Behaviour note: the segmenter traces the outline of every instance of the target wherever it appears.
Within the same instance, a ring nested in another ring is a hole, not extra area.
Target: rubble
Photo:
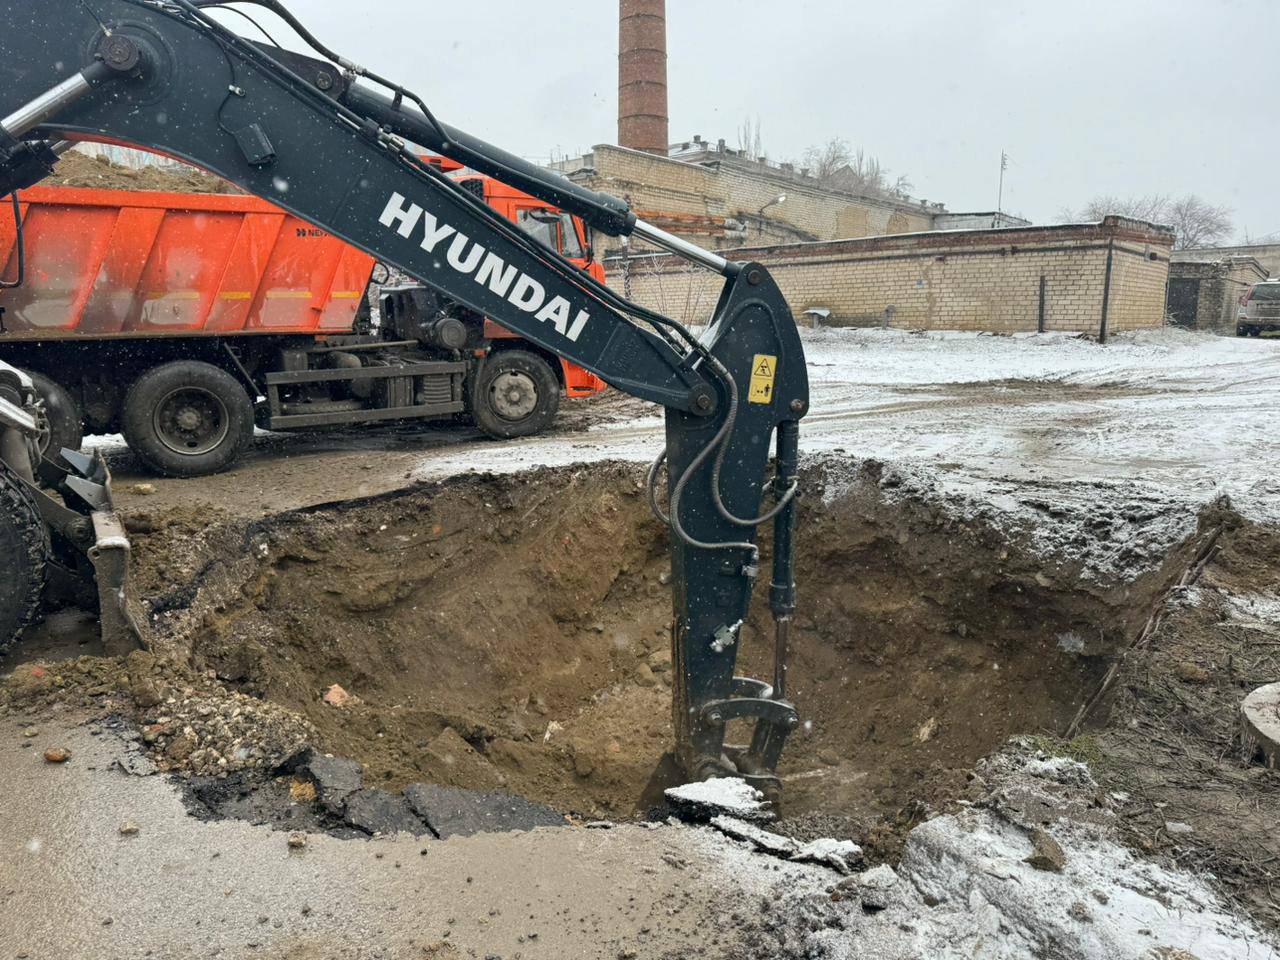
[[[804,862],[822,865],[846,875],[850,873],[852,867],[862,860],[863,854],[861,847],[851,841],[825,838],[812,841],[801,846],[791,854],[790,859],[797,862]]]
[[[1246,919],[1234,914],[1204,881],[1176,868],[1138,859],[1119,843],[1113,817],[1098,812],[1099,794],[1086,768],[1074,761],[1037,755],[1025,742],[1015,742],[983,765],[988,784],[980,800],[955,812],[931,818],[910,832],[897,871],[881,864],[833,887],[826,908],[801,895],[777,902],[772,918],[761,925],[751,957],[789,958],[874,956],[879,960],[988,956],[1002,960],[1097,960],[1104,957],[1194,957],[1200,960],[1280,957],[1276,942]],[[1055,798],[1051,827],[1030,827],[1022,818],[1043,812],[1030,801]],[[1059,866],[1044,870],[1028,862],[1033,843]]]
[[[748,842],[759,851],[783,858],[791,858],[800,850],[800,844],[792,838],[773,833],[745,820],[723,814],[712,817],[710,821],[711,825],[728,836]]]
[[[269,769],[280,765],[314,739],[314,731],[305,721],[279,706],[237,693],[222,691],[198,692],[188,687],[148,710],[143,716],[144,736],[161,771],[181,771],[197,776],[217,776],[248,769]]]

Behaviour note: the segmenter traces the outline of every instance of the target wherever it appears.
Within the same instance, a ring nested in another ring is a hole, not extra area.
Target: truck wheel
[[[477,426],[490,437],[502,439],[536,435],[546,429],[556,417],[560,400],[560,385],[549,364],[538,355],[523,350],[502,350],[489,355],[472,392],[472,413]]]
[[[24,628],[37,618],[50,550],[47,531],[35,500],[7,466],[0,462],[0,655],[4,654],[19,638]]]
[[[60,384],[46,375],[36,372],[29,372],[37,391],[43,400],[46,418],[49,428],[47,434],[40,437],[40,452],[42,457],[55,460],[62,449],[79,450],[83,441],[84,428],[82,411],[70,393]]]
[[[241,384],[227,372],[206,362],[180,361],[160,365],[144,373],[127,391],[122,410],[122,431],[130,448],[148,467],[165,476],[192,477],[216,473],[232,463],[252,439],[254,422],[251,400]]]

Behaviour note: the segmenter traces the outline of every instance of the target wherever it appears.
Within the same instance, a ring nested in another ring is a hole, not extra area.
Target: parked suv
[[[1237,336],[1259,336],[1262,332],[1280,330],[1280,280],[1269,280],[1255,284],[1248,294],[1244,304],[1243,315],[1237,319]]]

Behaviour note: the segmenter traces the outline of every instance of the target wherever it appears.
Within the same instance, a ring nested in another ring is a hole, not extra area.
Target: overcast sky
[[[1275,36],[1277,0],[965,0],[902,0],[874,3],[845,0],[668,0],[672,140],[724,137],[733,146],[743,118],[758,118],[770,158],[797,159],[807,146],[840,136],[911,179],[914,196],[945,202],[952,210],[989,210],[995,207],[1000,151],[1009,152],[1004,208],[1043,223],[1099,194],[1193,193],[1233,209],[1237,235],[1280,234],[1280,138],[1274,95],[1280,88],[1280,41]],[[418,91],[444,120],[532,159],[581,151],[616,138],[617,1],[606,0],[288,0],[291,9],[327,44]]]

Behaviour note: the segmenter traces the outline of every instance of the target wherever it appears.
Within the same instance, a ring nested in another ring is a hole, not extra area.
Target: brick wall
[[[1177,255],[1180,260],[1216,261],[1239,257],[1247,257],[1256,259],[1272,278],[1280,277],[1280,243],[1244,245],[1189,249],[1178,251]]]
[[[935,210],[915,203],[865,197],[821,188],[816,180],[799,178],[728,154],[709,165],[662,157],[603,144],[586,157],[559,166],[584,186],[625,198],[640,215],[703,246],[721,248],[802,238],[822,240],[930,230]],[[664,216],[733,219],[747,228],[729,236],[722,230],[693,230],[682,228],[678,221],[662,222]],[[617,249],[618,240],[601,236],[596,244],[603,250]],[[787,199],[781,203],[774,202],[784,193]]]
[[[1167,307],[1167,312],[1188,311],[1190,304],[1176,296],[1176,288],[1180,285],[1194,294],[1194,312],[1189,316],[1181,315],[1176,319],[1184,325],[1224,335],[1234,336],[1236,332],[1236,321],[1240,298],[1252,284],[1267,278],[1267,270],[1254,257],[1238,256],[1212,261],[1184,260],[1180,251],[1170,266],[1170,290]]]
[[[1172,234],[1146,223],[1111,217],[1096,224],[919,234],[741,249],[733,258],[758,260],[771,270],[799,323],[808,309],[829,311],[828,325],[879,325],[910,329],[1034,331],[1041,325],[1040,290],[1044,279],[1043,327],[1047,330],[1099,332],[1105,300],[1109,332],[1162,324]],[[632,299],[689,323],[705,322],[714,307],[722,281],[713,274],[693,269],[671,256],[637,258],[627,264]],[[621,258],[606,260],[610,283],[620,288],[627,282]],[[1109,254],[1112,266],[1109,285],[1106,268]]]

